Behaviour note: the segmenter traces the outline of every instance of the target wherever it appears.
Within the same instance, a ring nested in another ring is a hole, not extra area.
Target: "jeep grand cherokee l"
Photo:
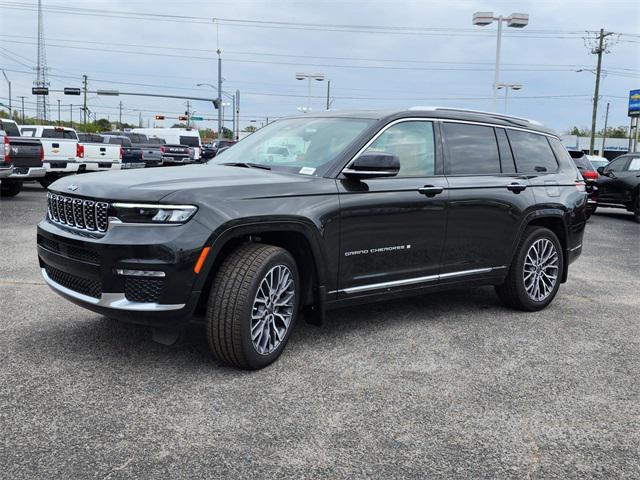
[[[161,327],[178,326],[192,320],[201,321],[211,349],[222,362],[249,370],[264,367],[279,357],[302,310],[308,322],[320,323],[329,308],[469,285],[494,285],[498,295],[509,307],[532,312],[547,307],[567,278],[569,265],[581,252],[586,209],[584,182],[556,134],[533,121],[493,114],[435,108],[391,112],[333,112],[278,120],[251,135],[207,164],[128,172],[111,172],[59,180],[49,188],[47,216],[38,226],[38,254],[44,280],[58,293],[77,304],[110,317]],[[265,154],[272,148],[282,146],[291,153],[286,159]]]

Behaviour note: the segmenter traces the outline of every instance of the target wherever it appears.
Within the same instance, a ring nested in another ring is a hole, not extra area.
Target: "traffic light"
[[[47,95],[49,94],[49,90],[48,87],[32,87],[32,94],[35,95]]]
[[[211,102],[213,102],[214,107],[216,110],[220,108],[221,99],[215,99]]]
[[[155,120],[164,120],[165,118],[165,116],[163,115],[155,115]]]
[[[180,115],[178,118],[179,121],[187,121],[188,119],[189,118],[185,115]]]

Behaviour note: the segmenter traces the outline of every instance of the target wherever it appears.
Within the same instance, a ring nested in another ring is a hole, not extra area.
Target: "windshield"
[[[361,134],[375,120],[339,118],[294,118],[276,121],[257,131],[218,155],[209,164],[241,163],[257,164],[269,167],[274,170],[279,170],[308,175],[322,175],[341,152]]]

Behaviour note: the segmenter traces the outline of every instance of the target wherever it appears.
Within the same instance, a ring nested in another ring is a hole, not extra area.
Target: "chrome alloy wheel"
[[[524,287],[528,295],[532,300],[540,302],[546,299],[554,289],[558,280],[559,264],[559,256],[555,245],[549,239],[543,238],[535,241],[529,249],[525,258],[523,272]]]
[[[280,344],[284,338],[291,322],[295,303],[295,285],[292,273],[286,265],[277,265],[268,271],[262,280],[258,289],[253,303],[251,317],[251,337],[254,348],[259,354],[267,355],[273,352]]]

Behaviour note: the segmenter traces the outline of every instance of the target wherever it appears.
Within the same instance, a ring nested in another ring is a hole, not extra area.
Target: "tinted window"
[[[149,144],[154,144],[163,145],[166,143],[165,140],[157,137],[151,137],[147,139],[147,140]]]
[[[108,139],[108,143],[113,144],[117,144],[125,147],[129,147],[131,146],[131,142],[128,138],[118,137],[109,136]]]
[[[180,136],[179,139],[181,145],[184,145],[194,147],[199,147],[200,145],[199,139],[198,137],[190,136]]]
[[[133,143],[141,143],[139,144],[147,143],[147,139],[146,135],[135,133],[125,133],[124,135],[128,137],[131,141]]]
[[[585,156],[584,156],[580,158],[574,158],[573,160],[575,164],[581,172],[584,171],[591,170],[590,166]]]
[[[435,153],[433,123],[424,121],[414,121],[412,122],[401,122],[387,129],[367,148],[365,152],[383,152],[397,156],[400,163],[399,177],[414,177],[433,176],[435,172]]]
[[[495,131],[498,143],[500,156],[501,166],[501,171],[504,173],[515,173],[515,165],[512,152],[504,129],[497,128]]]
[[[7,136],[20,136],[20,131],[17,126],[17,125],[12,122],[2,122],[0,119],[0,130],[4,130]]]
[[[494,174],[500,173],[500,161],[495,133],[493,127],[443,122],[443,128],[448,152],[446,172],[451,175]]]
[[[627,170],[632,171],[639,171],[640,169],[640,157],[634,157],[636,158],[632,158],[627,168]]]
[[[78,133],[78,139],[80,142],[87,143],[102,143],[103,141],[101,136],[97,134],[87,133]]]
[[[515,156],[517,169],[517,172],[532,173],[556,172],[558,165],[555,156],[546,136],[515,130],[509,130],[508,135]]]
[[[613,160],[605,169],[606,171],[610,171],[619,172],[624,170],[627,162],[628,161],[628,157],[620,157],[620,158]]]
[[[77,136],[74,131],[54,128],[44,128],[42,134],[42,138],[61,139],[70,139],[77,140]]]

